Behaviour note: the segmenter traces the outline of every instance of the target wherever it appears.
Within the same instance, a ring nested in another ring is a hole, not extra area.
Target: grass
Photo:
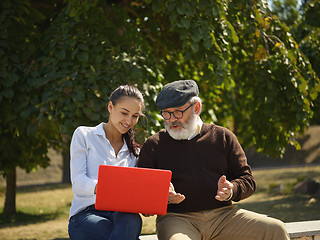
[[[53,185],[37,187],[30,187],[18,189],[16,201],[18,213],[14,216],[10,218],[0,213],[0,233],[1,239],[68,239],[67,227],[68,223],[68,215],[72,197],[71,185]],[[316,180],[320,181],[320,166],[315,166],[311,167],[287,168],[264,170],[253,170],[258,186],[256,193],[248,199],[241,201],[238,205],[243,208],[265,214],[282,220],[286,222],[312,220],[320,219],[320,201],[308,195],[298,195],[292,193],[291,188],[296,182],[310,177]],[[143,225],[142,234],[149,234],[155,232],[155,217],[147,218],[143,217]],[[286,187],[285,194],[273,193],[272,188],[279,185],[282,182]],[[4,189],[0,189],[0,202],[4,203],[4,193]],[[2,212],[3,204],[0,208],[0,212]]]
[[[312,220],[320,220],[320,201],[309,195],[294,194],[292,191],[292,187],[298,182],[302,181],[308,178],[312,178],[315,180],[320,181],[320,166],[311,166],[307,167],[283,168],[264,170],[258,170],[252,171],[257,182],[257,189],[254,195],[249,198],[242,201],[238,204],[241,208],[243,208],[265,214],[280,219],[285,222]],[[272,190],[275,186],[279,186],[279,184],[284,184],[283,194],[276,193]]]
[[[18,211],[16,215],[9,217],[2,214],[0,216],[0,228],[5,227],[16,226],[28,224],[45,222],[66,216],[69,212],[70,205],[72,197],[72,193],[69,184],[62,184],[58,185],[54,185],[37,187],[30,187],[18,189],[17,193],[16,202],[17,209]],[[0,199],[4,201],[4,192],[0,192]]]

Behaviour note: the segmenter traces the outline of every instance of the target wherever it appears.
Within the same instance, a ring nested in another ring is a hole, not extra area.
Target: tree
[[[296,0],[273,0],[271,6],[272,12],[278,16],[281,21],[282,21],[288,26],[294,25],[297,21],[299,21],[300,16],[298,10],[298,1]]]
[[[233,68],[232,76],[236,84],[231,90],[224,93],[232,107],[228,107],[228,115],[233,116],[237,132],[245,147],[253,146],[269,155],[278,156],[283,154],[287,145],[292,144],[299,147],[295,140],[296,133],[304,130],[312,116],[311,105],[318,95],[319,87],[319,80],[305,57],[299,52],[298,45],[288,32],[288,28],[275,17],[263,3],[259,4],[238,6],[232,8],[230,22],[235,23],[234,27],[239,39],[238,47],[232,47],[232,53],[231,64]]]
[[[27,9],[27,15],[20,15],[10,6],[12,13],[2,13],[1,21],[7,22],[8,16],[14,16],[15,21],[10,23],[10,27],[0,27],[2,32],[14,31],[15,25],[20,26],[19,32],[6,36],[5,41],[10,47],[3,50],[0,54],[12,55],[18,53],[20,65],[16,80],[6,77],[16,65],[9,56],[3,62],[5,67],[1,71],[3,79],[9,79],[11,84],[1,91],[1,104],[6,103],[5,115],[12,117],[1,125],[3,129],[7,129],[7,125],[20,126],[19,113],[11,114],[12,109],[17,110],[24,104],[34,110],[29,116],[37,119],[37,131],[33,138],[42,136],[44,130],[50,130],[51,135],[45,135],[44,143],[55,143],[61,138],[60,146],[67,153],[72,132],[78,125],[93,125],[105,119],[108,97],[113,89],[121,84],[134,84],[145,93],[147,120],[141,122],[137,129],[141,142],[148,136],[161,128],[161,119],[154,103],[155,97],[163,84],[174,80],[192,78],[198,82],[204,105],[202,116],[205,122],[216,122],[235,131],[244,147],[254,145],[260,150],[272,155],[281,155],[288,144],[296,144],[295,136],[307,126],[312,115],[311,107],[319,92],[319,80],[305,57],[301,54],[295,41],[288,32],[288,28],[272,15],[264,1],[212,1],[208,0],[190,1],[179,0],[95,1],[63,0],[47,1],[24,0],[13,3],[19,8]],[[13,97],[5,91],[13,87],[27,89],[34,100],[26,103],[21,100],[14,105]],[[23,40],[23,44],[16,46],[15,41],[16,36]],[[34,165],[46,166],[46,160],[42,159]],[[28,117],[23,126],[32,125]],[[18,167],[18,160],[14,158],[13,165]],[[28,136],[26,131],[19,130],[23,136]],[[10,1],[6,0],[0,3],[10,5]],[[22,50],[29,52],[25,56]],[[2,156],[0,162],[5,162]]]
[[[298,25],[297,23],[291,27],[291,31],[294,37],[298,41],[300,51],[308,58],[313,69],[316,72],[317,76],[320,76],[320,25],[319,21],[320,15],[320,2],[315,0],[305,3],[302,7],[302,18]],[[320,125],[320,98],[318,97],[313,104],[312,109],[315,114],[310,123]]]
[[[320,61],[319,63],[320,55],[320,46],[319,42],[320,36],[320,26],[319,22],[320,12],[320,5],[319,1],[315,0],[310,1],[310,0],[301,1],[301,7],[298,11],[297,2],[292,0],[288,1],[273,1],[272,10],[274,14],[278,15],[280,20],[286,23],[295,40],[296,40],[299,46],[299,50],[307,57],[311,65],[317,76],[320,76]],[[316,98],[311,107],[314,113],[314,115],[311,120],[311,124],[320,124],[320,98]]]
[[[264,1],[213,2],[209,1],[189,2],[181,1],[152,1],[153,10],[161,16],[161,23],[169,19],[168,28],[159,27],[165,32],[177,34],[179,40],[175,41],[174,49],[170,49],[165,53],[170,59],[164,67],[167,67],[171,62],[170,73],[178,73],[175,77],[170,75],[167,79],[175,79],[179,77],[196,79],[200,85],[200,91],[205,101],[205,110],[203,114],[205,121],[212,120],[213,112],[217,119],[218,123],[231,128],[236,132],[244,147],[255,145],[257,149],[271,155],[282,155],[287,144],[298,144],[295,140],[296,134],[303,131],[312,116],[311,106],[319,91],[319,80],[306,59],[299,51],[298,46],[288,31],[285,25],[280,22],[277,17],[272,15]],[[174,66],[178,63],[182,69]]]
[[[69,162],[69,147],[71,136],[75,128],[80,125],[94,125],[106,118],[108,97],[119,84],[135,84],[143,87],[144,92],[150,95],[159,80],[153,69],[155,64],[153,58],[149,58],[145,55],[148,51],[148,45],[137,30],[137,24],[128,22],[129,17],[122,5],[106,4],[105,2],[81,3],[77,1],[69,1],[64,8],[52,22],[44,33],[43,51],[37,62],[39,68],[38,72],[42,81],[42,97],[40,110],[43,114],[47,114],[59,124],[63,141],[64,170],[68,170]],[[147,116],[152,119],[151,115]],[[131,4],[124,2],[123,4]],[[150,98],[148,102],[152,102]]]
[[[39,118],[39,110],[36,108],[39,103],[39,96],[40,92],[35,88],[36,83],[30,79],[34,72],[34,57],[40,38],[38,31],[34,27],[34,22],[41,20],[42,16],[36,10],[32,8],[28,1],[1,1],[0,32],[0,68],[1,88],[0,99],[2,116],[0,122],[1,143],[0,146],[0,172],[6,179],[7,186],[4,213],[13,215],[16,211],[15,201],[16,183],[16,167],[20,167],[24,169],[28,172],[38,167],[36,166],[46,167],[49,163],[49,158],[47,157],[48,143],[56,137],[56,126],[45,118]]]

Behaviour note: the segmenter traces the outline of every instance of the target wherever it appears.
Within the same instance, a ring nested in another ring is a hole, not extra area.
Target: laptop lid
[[[162,215],[166,215],[168,201],[169,189],[172,173],[168,170],[164,170],[144,168],[123,167],[106,165],[99,165],[98,182],[96,192],[96,197],[95,208],[98,210],[102,210],[137,213]]]

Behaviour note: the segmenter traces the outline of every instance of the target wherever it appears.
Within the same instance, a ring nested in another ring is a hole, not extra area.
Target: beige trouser
[[[285,227],[284,223],[279,220],[257,213],[237,208],[235,205],[212,210],[186,213],[168,213],[163,216],[158,216],[156,221],[157,229],[157,233],[159,240],[207,240],[211,239],[218,240],[288,240],[290,239]]]

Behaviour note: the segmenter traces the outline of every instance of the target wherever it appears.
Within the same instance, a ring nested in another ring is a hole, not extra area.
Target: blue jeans
[[[141,218],[139,214],[96,210],[93,205],[88,207],[84,210],[71,217],[69,221],[68,231],[71,240],[80,240],[85,239],[96,240],[100,239],[111,240],[135,240],[139,239],[140,234],[142,226],[142,222]]]

